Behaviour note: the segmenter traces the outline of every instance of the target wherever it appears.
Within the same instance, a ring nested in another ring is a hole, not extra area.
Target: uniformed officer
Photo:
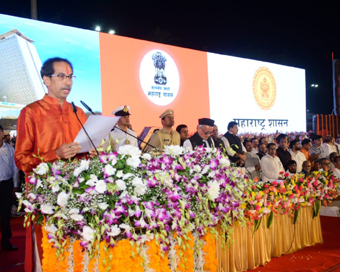
[[[130,122],[130,112],[129,114],[130,107],[125,105],[118,108],[111,113],[117,117],[120,116],[120,118],[117,123],[113,128],[110,134],[110,143],[112,147],[116,150],[118,150],[120,146],[127,145],[132,145],[138,147],[138,145],[137,136],[135,132],[129,128]],[[130,136],[132,135],[136,137],[134,137]]]
[[[147,151],[150,151],[154,148],[150,146],[154,146],[160,150],[164,150],[164,146],[173,145],[180,145],[180,136],[178,132],[172,128],[174,125],[174,111],[170,109],[168,109],[158,117],[162,118],[161,119],[161,122],[163,126],[163,128],[153,133],[150,139],[149,144]]]

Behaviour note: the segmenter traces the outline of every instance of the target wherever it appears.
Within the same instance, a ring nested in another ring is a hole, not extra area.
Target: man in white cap
[[[109,137],[110,137],[110,143],[112,147],[116,150],[118,150],[120,146],[127,145],[132,145],[138,147],[138,145],[137,136],[135,132],[129,128],[130,122],[130,112],[129,114],[130,107],[125,105],[118,108],[111,113],[118,117],[120,116],[120,118],[115,126],[112,130]]]
[[[212,137],[210,136],[213,134],[214,124],[214,120],[213,120],[209,118],[202,118],[198,120],[197,132],[184,142],[183,147],[191,149],[195,149],[198,146],[202,146],[206,147],[211,148],[215,147],[214,141]]]
[[[153,147],[157,147],[160,151],[163,150],[165,146],[172,145],[180,145],[181,141],[180,140],[180,136],[178,132],[172,128],[174,125],[174,111],[170,109],[168,109],[160,115],[159,118],[161,118],[161,122],[163,126],[163,128],[153,133],[150,139],[148,148],[147,150],[148,152],[154,149]]]

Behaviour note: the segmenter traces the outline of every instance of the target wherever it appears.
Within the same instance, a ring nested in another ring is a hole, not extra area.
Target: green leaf
[[[321,208],[321,200],[318,199],[318,201],[317,199],[313,207],[313,217],[314,219],[317,215],[318,216],[319,213]]]
[[[260,220],[253,220],[255,221],[254,228],[254,233],[257,231],[260,226],[262,221],[262,217],[261,216]]]
[[[293,223],[294,225],[297,221],[297,219],[299,214],[300,208],[294,211],[294,219]]]
[[[274,215],[273,211],[271,211],[271,213],[269,215],[267,222],[267,227],[269,230],[272,224]]]

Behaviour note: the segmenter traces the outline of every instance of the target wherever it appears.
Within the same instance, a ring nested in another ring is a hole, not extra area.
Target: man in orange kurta
[[[52,162],[58,159],[66,159],[74,157],[81,148],[79,144],[73,142],[81,128],[81,126],[75,114],[72,109],[72,105],[65,100],[72,89],[73,70],[72,65],[68,60],[59,58],[54,58],[46,61],[43,65],[41,71],[41,75],[44,82],[47,87],[48,91],[44,98],[26,106],[21,112],[17,124],[17,137],[15,153],[15,161],[18,168],[27,173],[31,172],[42,161],[39,157],[43,158],[44,162]],[[26,228],[26,242],[25,271],[29,272],[41,270],[41,258],[42,254],[41,241],[42,235],[40,226],[35,226],[33,231],[31,225]],[[86,123],[86,116],[82,109],[77,108],[77,113],[82,123]],[[32,156],[37,154],[38,157]]]
[[[314,166],[314,162],[319,156],[319,154],[313,156],[310,154],[310,150],[312,145],[311,140],[307,139],[304,139],[302,142],[302,148],[300,150],[305,156],[307,160],[311,162],[311,168],[312,170]]]

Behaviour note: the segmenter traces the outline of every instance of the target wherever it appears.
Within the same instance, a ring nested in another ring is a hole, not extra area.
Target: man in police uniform
[[[149,143],[150,145],[147,150],[149,152],[155,148],[152,147],[157,147],[160,151],[164,150],[165,145],[166,146],[173,145],[180,145],[181,141],[180,140],[180,136],[178,132],[172,128],[174,125],[174,111],[170,109],[169,109],[162,113],[159,117],[161,118],[161,122],[163,126],[163,128],[153,133],[150,139]]]
[[[197,132],[184,142],[183,147],[187,148],[194,149],[198,146],[202,146],[206,147],[211,148],[215,147],[214,141],[212,137],[210,136],[213,134],[214,124],[214,120],[207,118],[202,118],[198,120],[199,123],[197,127]]]
[[[120,117],[120,118],[115,126],[112,130],[109,136],[110,138],[110,143],[113,148],[117,151],[118,151],[119,147],[125,145],[132,145],[138,147],[137,136],[135,132],[129,128],[130,122],[130,112],[129,114],[130,107],[125,105],[118,108],[111,113],[117,117],[121,116]]]

